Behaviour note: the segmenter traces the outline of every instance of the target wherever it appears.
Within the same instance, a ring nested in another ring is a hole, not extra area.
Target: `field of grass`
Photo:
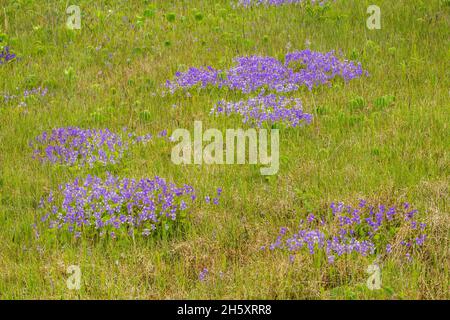
[[[450,118],[450,2],[441,0],[416,1],[406,0],[338,0],[325,7],[288,5],[279,7],[233,8],[229,0],[75,1],[0,0],[0,32],[2,39],[18,57],[0,67],[0,259],[0,299],[186,299],[448,299],[450,284],[449,128]],[[210,117],[209,110],[221,99],[233,101],[245,98],[246,94],[231,90],[212,88],[190,90],[191,95],[167,92],[165,84],[179,70],[203,66],[228,69],[237,56],[257,55],[283,58],[286,53],[307,48],[319,52],[341,51],[343,57],[360,62],[369,75],[348,82],[334,81],[332,86],[319,86],[310,91],[306,87],[285,95],[302,99],[304,111],[314,115],[311,125],[280,130],[280,171],[274,176],[261,176],[258,165],[175,165],[170,158],[172,145],[164,139],[155,139],[146,145],[135,145],[120,163],[90,168],[42,163],[32,158],[33,152],[28,143],[41,133],[58,127],[107,128],[118,133],[124,127],[140,135],[181,128],[193,129],[194,121],[203,121],[204,128],[245,128],[239,117]],[[179,184],[189,183],[203,196],[221,187],[223,192],[218,206],[199,202],[190,208],[188,219],[168,235],[130,238],[74,238],[39,225],[39,231],[32,227],[40,218],[39,200],[60,185],[91,173],[104,178],[108,171],[120,177],[142,178],[160,176]],[[293,228],[311,212],[326,212],[331,202],[341,201],[356,206],[360,197],[375,204],[398,205],[409,201],[427,224],[427,240],[412,261],[407,262],[400,254],[382,258],[380,263],[382,284],[380,290],[369,290],[366,285],[368,267],[377,256],[346,256],[332,264],[307,252],[300,253],[292,264],[284,252],[259,249],[275,240],[281,227]],[[48,88],[47,96],[26,98],[26,106],[2,101],[2,95],[17,95],[36,87]],[[370,30],[366,27],[367,7],[372,4],[381,7],[381,30]],[[81,8],[81,30],[68,30],[66,8],[71,3]],[[69,290],[66,284],[69,265],[78,265],[82,273],[80,290]],[[209,270],[204,280],[198,277],[204,268]]]

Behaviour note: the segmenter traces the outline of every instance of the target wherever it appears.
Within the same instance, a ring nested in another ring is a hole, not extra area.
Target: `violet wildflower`
[[[199,274],[199,280],[203,282],[207,280],[206,279],[208,275],[209,272],[207,268],[205,268],[207,267],[203,268]]]
[[[134,139],[135,142],[140,143],[145,143],[143,144],[147,143],[152,140],[153,136],[152,134],[145,134],[147,135],[140,136],[136,136]],[[130,138],[133,138],[133,136],[132,134]]]
[[[17,94],[18,95],[10,94],[4,94],[3,97],[5,104],[8,104],[17,103],[17,106],[22,107],[26,107],[27,105],[27,100],[31,99],[31,98],[35,97],[37,98],[46,96],[48,92],[48,90],[45,86],[44,88],[40,87],[35,87],[37,88],[28,89],[24,90],[23,93]]]
[[[7,46],[5,46],[0,52],[0,65],[5,64],[15,59],[16,58],[16,54],[10,52],[10,48]]]
[[[264,122],[270,125],[277,123],[283,123],[290,127],[296,127],[305,124],[310,124],[312,120],[312,114],[304,113],[300,99],[294,98],[279,97],[274,94],[264,95],[262,93],[256,97],[247,100],[243,100],[236,102],[227,102],[223,100],[218,102],[215,107],[211,110],[211,114],[224,114],[229,117],[232,114],[237,114],[241,115],[243,119],[243,123],[247,123],[261,127]]]
[[[39,239],[40,238],[40,234],[38,228],[37,229],[37,225],[36,223],[32,225],[32,226],[34,233],[36,239]]]
[[[237,90],[248,93],[264,88],[278,92],[286,92],[297,91],[301,86],[305,86],[311,91],[313,87],[325,84],[329,85],[334,78],[341,78],[346,82],[368,73],[362,69],[361,64],[339,59],[333,51],[327,53],[315,52],[308,49],[287,54],[284,63],[272,57],[250,56],[239,57],[235,58],[235,65],[226,71],[218,70],[210,66],[198,68],[192,67],[187,72],[176,72],[174,81],[167,81],[166,85],[172,94],[179,89],[186,89],[199,86],[203,88],[210,86],[219,88],[226,87],[232,90]]]
[[[246,8],[262,6],[280,6],[284,5],[291,4],[297,5],[306,3],[312,5],[318,5],[323,6],[330,0],[238,0],[237,4],[236,2],[236,7],[242,7]]]
[[[328,259],[328,263],[331,264],[333,264],[335,262],[335,258],[334,255],[329,255],[327,259]]]
[[[426,235],[424,234],[422,234],[414,240],[416,241],[416,244],[420,246],[424,244],[426,237]]]
[[[168,227],[174,223],[181,211],[188,209],[188,204],[194,202],[190,198],[195,192],[191,186],[187,185],[179,187],[159,177],[138,180],[125,178],[121,179],[108,173],[105,179],[89,175],[84,179],[77,178],[72,182],[61,185],[58,191],[54,191],[52,202],[48,202],[48,197],[43,199],[45,203],[43,209],[45,218],[42,222],[53,228],[60,230],[66,230],[71,233],[81,232],[90,234],[97,233],[103,234],[107,232],[112,239],[133,230],[140,231],[143,236],[148,236],[159,228]]]
[[[366,200],[362,199],[360,199],[359,203],[359,207],[362,208],[364,208],[366,206],[367,202]]]
[[[146,143],[151,139],[151,135],[137,136],[132,133],[117,134],[107,129],[83,129],[75,127],[65,127],[54,129],[50,132],[44,132],[33,140],[30,145],[33,149],[33,158],[37,159],[43,162],[57,163],[71,166],[76,165],[93,167],[96,162],[102,165],[118,163],[124,156],[130,145],[137,143]]]
[[[167,130],[165,129],[161,131],[158,133],[159,138],[160,137],[166,137],[167,135]]]
[[[324,215],[332,218],[327,220],[322,218],[323,223],[319,224],[318,229],[314,228],[309,225],[300,224],[297,231],[290,235],[287,234],[287,228],[283,227],[275,241],[267,247],[271,250],[283,250],[292,255],[300,251],[307,251],[312,255],[323,251],[327,256],[330,263],[334,262],[335,258],[354,253],[363,256],[367,256],[378,253],[384,248],[386,253],[392,252],[392,241],[396,241],[396,234],[391,232],[386,234],[384,230],[396,230],[400,224],[408,228],[407,240],[403,240],[399,243],[412,255],[416,246],[422,246],[426,238],[425,233],[417,234],[418,230],[410,221],[411,211],[404,210],[393,207],[388,208],[383,205],[378,206],[378,210],[373,206],[360,205],[355,209],[340,202],[331,204],[332,215]],[[306,218],[309,223],[315,221],[315,216],[311,214]]]
[[[387,254],[391,253],[392,249],[392,246],[389,244],[387,244],[386,247],[386,252]]]

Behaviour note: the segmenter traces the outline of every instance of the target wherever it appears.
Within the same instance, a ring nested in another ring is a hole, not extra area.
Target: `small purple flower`
[[[360,199],[359,206],[360,208],[364,208],[366,206],[367,202],[366,200]]]
[[[308,2],[312,5],[318,5],[323,6],[328,1],[332,1],[330,0],[238,0],[238,1],[234,7],[242,7],[246,8],[262,6],[281,6],[290,4],[294,5],[303,4],[304,2]]]
[[[48,92],[48,88],[37,87],[29,90],[25,89],[22,94],[14,95],[9,95],[7,94],[3,96],[4,100],[4,102],[9,104],[13,102],[17,103],[18,108],[19,107],[25,107],[27,106],[27,102],[30,98],[35,97],[42,97],[46,96]]]
[[[335,262],[335,258],[334,255],[330,255],[329,257],[328,255],[328,262],[329,264],[333,264]]]
[[[89,175],[84,179],[77,178],[73,181],[62,185],[48,197],[44,197],[42,209],[43,215],[40,221],[52,228],[57,227],[60,231],[76,232],[86,232],[90,234],[98,232],[100,235],[109,234],[113,239],[127,231],[130,235],[134,235],[134,230],[146,237],[159,228],[169,228],[177,219],[180,212],[188,209],[191,197],[195,194],[195,190],[189,185],[177,186],[159,177],[141,179],[119,178],[108,173],[105,179]],[[119,233],[119,229],[125,231]]]
[[[392,252],[392,246],[389,244],[387,244],[386,247],[386,253],[388,254]]]
[[[146,143],[151,140],[152,135],[137,136],[133,133],[128,133],[125,131],[121,134],[114,133],[108,129],[83,129],[75,127],[65,127],[54,129],[50,132],[44,132],[33,140],[30,145],[33,149],[33,157],[43,162],[57,163],[72,166],[77,165],[82,167],[87,166],[92,167],[97,163],[101,165],[114,164],[118,163],[125,155],[128,150],[130,145],[137,143]]]
[[[425,234],[421,234],[420,236],[415,239],[416,240],[416,244],[420,246],[423,245],[426,239],[426,235]]]
[[[7,46],[5,46],[0,52],[0,65],[5,64],[15,59],[16,58],[16,54],[10,52],[10,48]]]
[[[289,127],[296,127],[312,123],[312,115],[304,112],[302,106],[300,99],[294,98],[287,98],[282,96],[278,96],[274,94],[265,95],[261,92],[257,97],[246,100],[242,100],[237,102],[228,102],[224,100],[219,101],[211,111],[210,115],[217,115],[222,114],[229,116],[233,114],[241,115],[243,123],[247,123],[259,127],[266,123],[270,125],[277,123],[283,123]]]
[[[40,234],[36,224],[33,224],[32,226],[34,233],[36,239],[39,239],[40,238]]]
[[[209,273],[208,269],[206,267],[204,268],[203,269],[199,274],[199,280],[202,282],[206,281],[206,279]]]

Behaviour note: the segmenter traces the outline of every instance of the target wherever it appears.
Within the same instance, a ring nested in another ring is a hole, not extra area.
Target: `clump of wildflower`
[[[27,104],[27,100],[32,97],[43,97],[47,95],[48,91],[49,90],[45,87],[36,87],[38,88],[33,88],[29,90],[24,90],[24,92],[18,95],[14,95],[4,94],[3,97],[5,104],[9,104],[14,102],[19,104],[17,105],[20,106],[26,106]]]
[[[203,282],[206,281],[207,277],[209,273],[208,269],[206,267],[202,269],[199,274],[199,280]]]
[[[318,5],[323,6],[329,1],[327,0],[239,0],[236,5],[241,7],[250,8],[248,7],[265,6],[278,6],[290,4],[301,4],[308,3],[312,5]]]
[[[17,55],[11,52],[10,53],[10,48],[7,46],[5,46],[0,52],[0,65],[5,64],[15,59]]]
[[[39,202],[39,210],[43,211],[40,222],[49,228],[61,232],[69,232],[76,238],[80,238],[83,234],[88,237],[107,236],[111,238],[140,236],[147,237],[160,231],[166,233],[176,224],[184,221],[188,215],[190,206],[198,200],[195,189],[187,184],[179,186],[160,177],[139,179],[120,178],[108,172],[106,178],[89,175],[84,179],[78,178],[70,182],[60,185],[58,189],[51,192]]]
[[[218,188],[216,191],[216,196],[212,197],[210,195],[206,195],[205,197],[205,201],[207,204],[211,204],[211,203],[215,205],[219,205],[220,197],[222,193],[222,188]]]
[[[179,89],[187,89],[197,86],[204,88],[210,86],[221,88],[226,87],[232,90],[239,90],[245,93],[250,93],[263,88],[280,92],[289,92],[298,90],[302,86],[306,86],[310,91],[315,86],[330,84],[332,79],[339,77],[346,81],[360,77],[365,73],[360,64],[345,60],[340,60],[332,51],[327,53],[315,52],[308,49],[287,54],[284,63],[272,57],[255,56],[239,57],[235,59],[235,65],[226,71],[218,70],[210,66],[198,68],[191,67],[187,72],[176,72],[174,81],[167,81],[166,85],[172,93]]]
[[[102,165],[118,163],[124,156],[130,145],[137,143],[146,143],[152,139],[152,134],[138,136],[133,133],[127,133],[125,128],[123,133],[115,133],[107,129],[84,129],[76,127],[64,127],[55,129],[50,132],[44,132],[33,140],[30,145],[33,149],[33,158],[38,159],[43,162],[57,163],[71,166],[73,165],[93,167],[97,163]]]
[[[174,224],[176,220],[184,217],[191,203],[195,201],[195,190],[187,184],[179,187],[159,177],[138,180],[125,178],[121,179],[108,173],[105,179],[89,175],[84,179],[77,178],[72,182],[61,185],[57,191],[52,193],[46,198],[41,200],[40,207],[45,213],[40,221],[47,224],[49,228],[73,233],[77,238],[83,233],[101,236],[107,234],[112,238],[127,235],[137,235],[148,236],[160,228],[167,229]]]
[[[219,101],[213,109],[212,109],[210,114],[215,115],[224,114],[229,117],[232,114],[238,114],[242,116],[244,123],[248,123],[260,127],[265,123],[271,125],[275,123],[283,123],[290,127],[296,127],[303,124],[310,124],[312,120],[312,114],[304,113],[303,110],[301,100],[297,98],[288,98],[281,96],[279,97],[274,94],[265,95],[261,92],[257,97],[246,100],[242,100],[237,102],[227,102],[223,100]]]
[[[94,163],[100,163],[104,165],[111,163],[113,164],[120,160],[129,146],[129,141],[122,136],[112,132],[108,129],[83,129],[75,127],[64,127],[55,129],[50,132],[44,132],[33,141],[30,145],[34,148],[33,157],[42,161],[47,161],[51,163],[57,163],[71,165],[88,166],[93,167]]]
[[[263,250],[267,247],[271,250],[279,249],[287,252],[291,256],[300,251],[307,251],[312,255],[321,252],[327,256],[329,264],[334,263],[336,258],[344,255],[357,254],[364,256],[375,254],[391,254],[395,250],[399,250],[410,260],[414,252],[423,245],[426,239],[425,229],[427,225],[418,222],[416,218],[417,210],[410,210],[409,205],[398,208],[381,205],[377,206],[370,206],[363,199],[356,208],[345,205],[341,202],[331,204],[331,215],[326,215],[320,219],[320,224],[315,215],[310,214],[305,222],[301,221],[298,231],[290,235],[287,234],[287,228],[282,228],[276,240],[268,246],[262,246]],[[405,238],[401,241],[397,239],[397,231],[402,228],[402,234]]]

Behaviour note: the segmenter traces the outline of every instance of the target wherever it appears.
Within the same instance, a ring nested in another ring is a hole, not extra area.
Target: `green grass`
[[[0,67],[0,93],[11,93],[41,85],[49,87],[49,95],[41,100],[30,101],[26,108],[0,107],[0,299],[7,299],[191,298],[334,299],[449,299],[449,169],[450,7],[448,1],[378,0],[382,15],[382,30],[366,29],[366,8],[374,1],[338,0],[326,10],[308,10],[298,7],[263,8],[232,10],[228,0],[204,1],[77,1],[82,11],[82,30],[65,29],[65,3],[58,1],[0,0],[0,32],[8,35],[8,44],[21,59]],[[260,175],[258,167],[249,165],[177,166],[170,161],[170,146],[161,142],[137,149],[120,165],[107,168],[79,169],[50,166],[32,160],[28,142],[43,131],[62,126],[104,127],[119,131],[124,125],[138,133],[155,133],[163,129],[192,128],[194,120],[202,120],[204,128],[236,128],[242,126],[239,119],[211,118],[207,113],[218,99],[240,99],[242,94],[209,89],[201,91],[189,98],[179,94],[162,96],[163,85],[178,70],[193,66],[211,65],[220,68],[230,66],[234,57],[249,54],[283,56],[288,50],[303,49],[308,39],[312,49],[320,51],[341,50],[346,57],[360,61],[371,77],[290,94],[303,100],[306,111],[314,114],[313,124],[307,127],[281,131],[281,164],[279,174],[266,179]],[[56,239],[44,230],[36,240],[31,226],[39,214],[37,207],[39,199],[60,184],[87,173],[104,174],[107,169],[121,176],[140,177],[162,176],[178,183],[189,183],[204,194],[220,186],[225,190],[219,207],[197,206],[193,208],[187,230],[168,239],[101,241]],[[379,202],[397,204],[408,200],[422,213],[430,228],[423,254],[409,264],[395,258],[382,262],[382,290],[370,291],[365,285],[367,267],[374,258],[343,259],[331,267],[306,255],[292,266],[285,255],[262,252],[258,248],[274,240],[280,226],[294,226],[312,210],[324,209],[334,200],[353,203],[360,197]],[[66,288],[67,266],[76,264],[82,268],[82,286],[78,292]],[[211,270],[208,280],[200,283],[197,276],[204,266]]]

